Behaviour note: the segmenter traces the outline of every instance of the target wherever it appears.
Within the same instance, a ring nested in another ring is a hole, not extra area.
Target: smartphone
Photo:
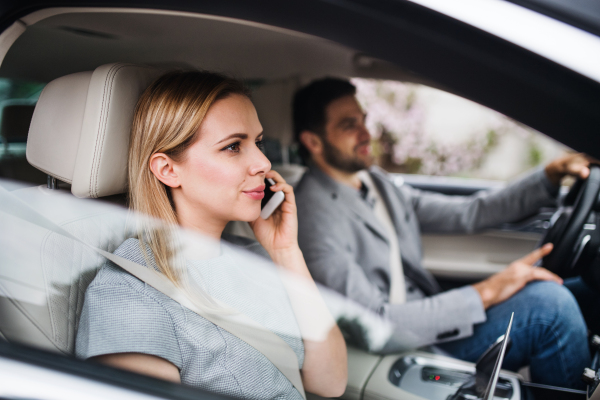
[[[274,192],[269,188],[276,183],[273,179],[267,178],[265,180],[265,195],[261,202],[261,212],[260,217],[264,219],[269,218],[276,209],[281,205],[285,198],[284,192],[280,191]]]

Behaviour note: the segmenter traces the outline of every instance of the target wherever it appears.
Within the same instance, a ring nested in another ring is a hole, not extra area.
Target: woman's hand
[[[537,249],[520,259],[513,262],[504,270],[479,283],[472,285],[480,294],[485,309],[502,302],[508,299],[518,292],[528,283],[535,280],[553,281],[560,284],[563,283],[562,279],[555,274],[544,268],[533,266],[537,261],[544,257],[552,251],[553,244],[547,244],[542,247]]]
[[[271,187],[271,191],[283,191],[285,198],[283,202],[273,213],[269,218],[265,220],[260,217],[256,220],[250,223],[256,237],[260,243],[269,253],[275,261],[274,255],[278,253],[294,252],[298,250],[298,229],[297,212],[294,193],[291,185],[287,184],[280,174],[272,170],[266,174],[266,178],[271,178],[277,183]]]
[[[322,298],[308,270],[302,253],[298,245],[298,228],[297,211],[293,189],[276,171],[269,171],[265,177],[273,179],[276,183],[270,190],[284,192],[285,200],[267,220],[259,218],[250,224],[259,242],[268,252],[274,262],[284,268],[289,274],[284,274],[284,283],[305,345],[305,359],[302,371],[302,378],[305,389],[310,392],[325,397],[338,397],[343,394],[347,381],[347,353],[344,339]],[[317,341],[306,339],[326,327],[327,336]]]

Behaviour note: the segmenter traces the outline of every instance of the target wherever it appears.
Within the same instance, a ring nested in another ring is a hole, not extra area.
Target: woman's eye
[[[255,142],[257,147],[262,151],[264,151],[264,140],[262,139],[260,140],[258,140]]]
[[[222,149],[222,150],[226,150],[234,152],[239,152],[240,150],[240,142],[236,142],[229,145]]]

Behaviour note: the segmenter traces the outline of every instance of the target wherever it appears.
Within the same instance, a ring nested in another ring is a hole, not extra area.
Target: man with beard
[[[299,242],[313,278],[390,321],[394,331],[383,352],[435,344],[453,356],[473,362],[505,331],[511,312],[515,312],[512,334],[513,345],[504,362],[505,368],[514,370],[530,364],[532,380],[541,383],[574,388],[583,386],[579,377],[584,368],[590,364],[586,325],[576,299],[558,276],[533,264],[551,251],[553,245],[547,245],[512,263],[504,270],[479,283],[443,292],[434,277],[421,266],[420,232],[453,232],[470,233],[502,223],[521,219],[536,212],[540,207],[555,204],[561,178],[568,174],[585,178],[589,175],[588,160],[581,155],[573,155],[560,159],[498,191],[481,192],[471,196],[448,196],[416,190],[405,185],[397,187],[383,170],[373,166],[369,133],[365,126],[365,115],[355,97],[355,87],[346,80],[327,78],[312,83],[298,91],[294,98],[294,132],[309,169],[296,188],[299,223]],[[582,284],[580,280],[572,288]]]

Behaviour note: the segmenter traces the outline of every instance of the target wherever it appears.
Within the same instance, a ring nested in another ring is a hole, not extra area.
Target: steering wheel
[[[579,179],[572,187],[569,192],[563,199],[558,209],[552,217],[545,235],[541,244],[553,243],[554,247],[553,251],[543,259],[542,266],[564,278],[579,275],[589,276],[591,267],[597,263],[596,259],[600,245],[600,204],[599,200],[600,184],[600,166],[591,164],[589,177],[585,180]]]

